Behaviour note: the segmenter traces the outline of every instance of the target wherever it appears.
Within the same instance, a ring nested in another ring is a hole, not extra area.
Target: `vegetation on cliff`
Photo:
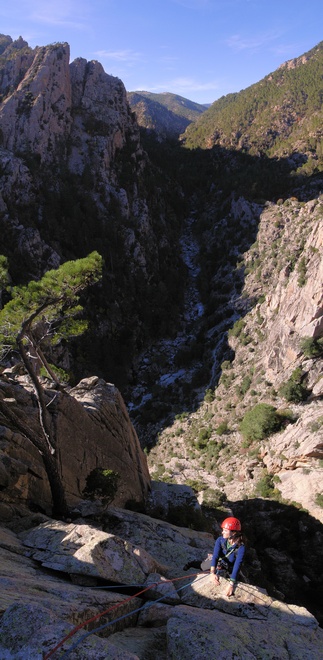
[[[266,155],[270,157],[279,157],[294,152],[295,170],[299,169],[308,174],[321,169],[319,164],[322,160],[322,89],[320,78],[323,61],[323,41],[310,51],[296,59],[286,63],[259,82],[239,92],[225,96],[217,101],[193,124],[187,129],[183,139],[188,148],[210,148],[217,145],[255,155]]]
[[[5,400],[0,400],[0,413],[4,421],[11,427],[19,429],[41,453],[51,488],[54,515],[67,515],[68,510],[56,454],[56,446],[55,427],[52,422],[50,409],[45,399],[45,385],[39,372],[42,366],[47,378],[60,387],[60,383],[55,366],[50,364],[47,357],[50,346],[84,333],[88,322],[80,317],[83,307],[80,303],[80,296],[89,286],[95,284],[102,276],[102,257],[95,251],[83,259],[64,263],[59,269],[47,271],[41,280],[29,282],[26,286],[12,288],[10,292],[11,299],[0,312],[0,343],[1,357],[4,362],[12,348],[17,350],[33,386],[39,409],[39,414],[42,436],[36,434],[25,421],[19,419]]]

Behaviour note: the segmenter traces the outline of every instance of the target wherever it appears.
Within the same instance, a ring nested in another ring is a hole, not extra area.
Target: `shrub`
[[[306,262],[305,257],[302,257],[299,262],[297,270],[298,274],[298,283],[299,287],[301,287],[305,285],[306,281]]]
[[[206,483],[204,481],[195,479],[187,479],[184,484],[190,487],[194,490],[194,492],[204,491],[207,487]]]
[[[278,430],[282,425],[282,420],[278,415],[275,407],[265,403],[257,404],[251,409],[245,413],[240,425],[240,430],[245,440],[248,441],[261,440]]]
[[[265,470],[263,475],[257,483],[255,489],[255,495],[259,495],[260,497],[274,499],[278,500],[281,498],[281,494],[279,490],[275,488],[274,481],[274,476],[270,474]]]
[[[214,391],[211,389],[207,389],[205,392],[204,400],[207,404],[208,403],[214,402],[213,401],[215,397]]]
[[[49,364],[49,365],[51,369],[54,373],[61,384],[68,384],[70,380],[70,375],[63,369],[52,364]],[[40,375],[43,377],[48,379],[48,371],[42,366],[41,365],[40,371]]]
[[[217,459],[221,450],[225,447],[225,444],[223,440],[220,440],[217,442],[213,440],[210,440],[207,445],[204,452],[204,457],[205,457],[210,461],[213,459]]]
[[[180,413],[175,415],[175,420],[180,421],[184,421],[188,418],[189,414],[190,413],[183,411],[185,412]]]
[[[242,395],[246,394],[246,393],[250,387],[252,380],[252,378],[248,375],[244,377],[240,385],[241,386],[238,386],[239,393]]]
[[[306,337],[301,340],[300,347],[305,357],[311,358],[314,357],[320,357],[323,353],[323,338],[317,339],[310,337]]]
[[[222,421],[216,429],[216,434],[221,436],[222,435],[228,432],[229,429],[227,421]]]
[[[315,499],[315,504],[323,508],[323,493],[317,493]]]
[[[120,475],[113,470],[101,468],[94,468],[89,474],[86,479],[86,485],[83,491],[83,495],[91,500],[98,499],[102,499],[103,504],[107,506],[111,502],[112,502],[117,492]]]
[[[220,380],[220,384],[226,389],[228,389],[235,378],[235,374],[233,372],[229,374],[222,372],[222,374]]]
[[[233,368],[232,367],[232,363],[228,360],[224,360],[226,361],[223,361],[220,367],[222,371],[225,370]]]
[[[217,508],[223,504],[226,500],[226,496],[224,492],[218,489],[207,488],[204,492],[203,497],[203,506]]]
[[[296,368],[288,380],[280,386],[279,391],[280,396],[283,396],[287,401],[291,402],[298,403],[305,400],[310,392],[306,388],[302,383],[302,379],[303,377],[301,368]]]
[[[154,468],[153,473],[153,477],[156,481],[157,480],[161,479],[165,472],[165,467],[164,465],[160,463]]]
[[[241,333],[245,325],[245,321],[241,318],[236,321],[231,329],[229,329],[228,334],[229,337],[238,337]]]
[[[212,432],[212,430],[209,426],[209,428],[201,428],[198,434],[198,438],[196,443],[198,447],[198,448],[202,449],[206,447],[207,445]]]
[[[319,430],[323,424],[323,416],[321,416],[318,418],[310,424],[310,429],[313,433]],[[323,463],[322,461],[322,465],[323,467]]]

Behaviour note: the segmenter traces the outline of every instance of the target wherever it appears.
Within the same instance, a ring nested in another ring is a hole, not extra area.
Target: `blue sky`
[[[9,35],[14,39],[21,35],[32,47],[65,41],[71,46],[71,61],[77,57],[100,61],[106,72],[122,79],[127,91],[145,90],[157,93],[166,91],[178,94],[199,103],[210,103],[225,94],[241,90],[258,81],[285,61],[297,57],[313,47],[323,39],[323,0],[49,0],[10,0],[0,4],[0,33]]]

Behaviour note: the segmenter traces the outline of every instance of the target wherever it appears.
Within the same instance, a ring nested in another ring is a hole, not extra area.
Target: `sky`
[[[323,0],[49,0],[13,0],[0,3],[0,33],[16,38],[22,36],[32,48],[56,42],[69,42],[72,61],[78,57],[100,61],[107,73],[122,79],[127,91],[171,92],[201,104],[211,103],[226,94],[239,91],[260,80],[280,66],[285,61],[301,55],[323,40]]]

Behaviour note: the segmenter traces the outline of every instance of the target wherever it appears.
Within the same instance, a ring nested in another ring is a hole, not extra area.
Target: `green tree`
[[[261,440],[278,430],[281,426],[283,422],[282,418],[278,415],[275,407],[265,403],[258,403],[253,408],[246,412],[241,422],[240,427],[241,432],[245,440],[248,441]]]
[[[2,287],[8,283],[8,264],[6,256],[0,255],[0,287]]]
[[[86,485],[83,491],[83,495],[87,498],[94,500],[98,498],[102,500],[103,505],[107,507],[109,503],[113,500],[116,494],[120,478],[120,474],[110,469],[98,468],[94,468],[89,474],[86,479]]]
[[[8,264],[6,256],[0,255],[0,305],[1,307],[2,299],[2,289],[6,287],[7,286],[9,281],[8,272]]]
[[[298,366],[293,372],[290,377],[286,382],[282,383],[279,389],[279,394],[285,398],[289,402],[298,403],[305,400],[309,394],[309,392],[302,382],[303,376],[302,369]]]
[[[323,353],[323,338],[303,337],[300,343],[300,347],[305,357],[309,358],[316,357],[320,357]]]
[[[4,402],[0,400],[0,412],[7,422],[26,436],[42,455],[51,490],[53,503],[53,515],[66,516],[68,511],[56,455],[56,440],[54,426],[51,422],[51,414],[46,404],[45,391],[39,374],[42,367],[60,390],[64,392],[56,373],[46,359],[46,350],[50,345],[57,344],[62,338],[69,339],[79,335],[85,331],[87,323],[79,317],[83,309],[79,301],[80,294],[89,286],[101,279],[103,262],[102,258],[97,252],[93,252],[85,258],[64,263],[56,270],[49,270],[40,281],[31,281],[25,286],[12,287],[11,299],[0,312],[0,345],[3,358],[11,348],[17,349],[32,383],[38,404],[41,433],[34,432],[26,422],[22,421]]]
[[[281,499],[281,494],[279,490],[275,486],[275,480],[274,475],[270,474],[266,469],[263,472],[262,476],[257,483],[255,487],[255,495],[258,495],[264,498],[269,498],[278,500]]]

